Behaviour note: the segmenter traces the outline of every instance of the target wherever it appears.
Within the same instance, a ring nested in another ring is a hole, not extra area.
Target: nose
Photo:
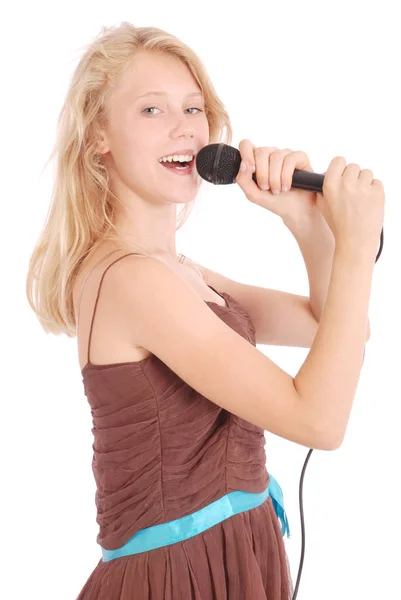
[[[172,129],[176,136],[177,137],[186,136],[193,138],[195,129],[194,125],[187,120],[192,117],[185,115],[180,115],[177,120],[175,125]]]

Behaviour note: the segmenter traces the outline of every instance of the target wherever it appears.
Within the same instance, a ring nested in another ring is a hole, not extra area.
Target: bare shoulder
[[[133,343],[131,336],[127,333],[126,319],[119,309],[118,294],[112,280],[113,270],[129,252],[123,249],[112,249],[102,246],[82,263],[81,268],[75,280],[72,292],[74,309],[77,327],[78,355],[81,371],[91,356],[90,361],[95,364],[108,364],[133,361],[138,361],[146,357],[150,353]]]
[[[110,271],[109,285],[118,291],[117,304],[127,320],[127,326],[136,342],[156,356],[189,385],[211,401],[245,420],[280,436],[310,448],[328,449],[327,441],[296,391],[293,378],[232,328],[224,320],[224,309],[220,312],[214,312],[192,287],[163,262],[151,257],[140,257],[133,255],[117,263]]]
[[[74,309],[76,316],[78,312],[85,287],[85,292],[94,285],[97,286],[97,274],[100,271],[105,272],[108,266],[128,252],[119,249],[106,247],[100,247],[82,263],[81,267],[75,279],[72,292]],[[103,265],[103,269],[99,268]]]

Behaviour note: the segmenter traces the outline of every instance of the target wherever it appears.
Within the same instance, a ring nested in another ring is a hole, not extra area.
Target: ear
[[[110,151],[107,135],[105,131],[101,130],[99,134],[99,136],[97,144],[97,152],[100,154],[104,154]]]

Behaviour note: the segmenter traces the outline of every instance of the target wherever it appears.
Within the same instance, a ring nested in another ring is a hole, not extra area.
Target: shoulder
[[[165,263],[157,258],[149,256],[137,254],[129,254],[125,256],[120,256],[125,260],[118,260],[111,270],[108,279],[108,286],[112,289],[120,291],[118,295],[121,301],[127,300],[130,304],[134,301],[140,302],[143,300],[147,302],[154,298],[161,297],[161,290],[165,294],[174,282],[182,282],[177,274]]]
[[[77,321],[77,317],[84,293],[91,295],[93,288],[98,288],[101,280],[103,276],[115,262],[129,253],[129,251],[122,249],[112,248],[106,246],[99,246],[94,252],[89,254],[82,262],[80,267],[75,277],[72,288],[72,292],[74,311]]]
[[[182,254],[180,254],[180,262],[185,265],[192,269],[195,272],[202,278],[205,283],[208,283],[207,278],[207,269],[198,263],[193,260]]]

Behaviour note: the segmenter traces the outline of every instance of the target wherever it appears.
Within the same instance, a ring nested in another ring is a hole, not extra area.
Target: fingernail
[[[283,187],[282,185],[282,190],[283,192],[287,192],[289,190],[288,186],[284,185]]]
[[[246,168],[246,164],[244,160],[241,161],[240,170],[241,172],[245,172],[247,167]]]
[[[262,184],[260,187],[261,189],[266,191],[269,190],[270,186],[267,184]]]

